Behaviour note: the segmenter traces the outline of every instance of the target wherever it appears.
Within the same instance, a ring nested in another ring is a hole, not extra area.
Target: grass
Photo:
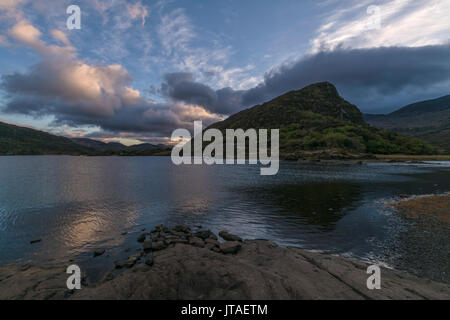
[[[392,206],[401,214],[405,214],[413,217],[422,216],[432,216],[440,220],[445,223],[450,224],[450,194],[445,194],[443,195],[433,195],[414,198],[397,202]]]

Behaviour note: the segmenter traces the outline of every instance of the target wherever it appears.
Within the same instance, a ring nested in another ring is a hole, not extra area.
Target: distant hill
[[[146,143],[142,143],[144,144],[139,144],[130,146],[127,148],[128,150],[143,151],[154,150],[167,148],[167,146],[161,145],[157,145]]]
[[[92,152],[92,149],[79,145],[67,138],[53,135],[45,132],[0,122],[0,154],[18,154],[22,155],[45,154],[67,154],[71,155],[86,154]]]
[[[289,92],[268,102],[240,112],[231,116],[225,120],[211,125],[210,128],[216,128],[224,132],[228,129],[280,129],[280,154],[285,158],[298,158],[314,156],[327,158],[334,157],[342,157],[365,154],[410,154],[415,155],[436,153],[437,149],[422,141],[384,130],[372,127],[365,122],[362,114],[357,107],[340,97],[336,89],[331,83],[323,82],[308,86],[300,90]]]
[[[450,94],[436,99],[419,102],[403,107],[396,111],[386,115],[374,115],[368,114],[364,116],[367,122],[377,127],[395,131],[402,134],[422,139],[434,145],[450,150]]]
[[[104,142],[92,139],[84,138],[72,138],[71,140],[77,144],[84,146],[97,151],[105,151],[109,150],[112,151],[116,151],[125,150],[127,147],[121,143],[115,142],[106,143]]]
[[[68,138],[54,135],[41,131],[0,122],[0,155],[41,155],[45,154],[66,155],[116,155],[133,156],[140,155],[144,156],[157,155],[165,155],[170,154],[170,148],[162,145],[154,145],[146,143],[128,147],[120,143],[114,142],[108,143],[86,138]]]
[[[92,149],[96,151],[109,152],[133,153],[151,152],[168,149],[170,147],[160,144],[156,145],[147,143],[138,144],[129,146],[124,145],[118,142],[111,142],[107,143],[100,141],[92,139],[84,138],[74,138],[71,140],[78,144]]]

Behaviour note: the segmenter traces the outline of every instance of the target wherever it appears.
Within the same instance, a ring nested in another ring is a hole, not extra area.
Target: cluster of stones
[[[205,229],[199,229],[193,232],[188,226],[177,226],[170,228],[163,225],[159,225],[150,232],[140,234],[136,240],[142,244],[143,248],[137,253],[131,256],[125,261],[116,261],[115,265],[118,270],[124,267],[131,268],[143,257],[145,257],[144,263],[150,266],[153,264],[152,252],[159,251],[180,243],[210,250],[220,254],[236,254],[241,248],[242,238],[224,231],[219,232],[219,235],[225,242],[219,242],[218,238],[212,231]]]

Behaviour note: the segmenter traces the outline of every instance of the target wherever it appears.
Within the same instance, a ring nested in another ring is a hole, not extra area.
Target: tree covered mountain
[[[338,157],[355,154],[407,154],[416,155],[437,153],[439,151],[422,140],[404,136],[397,133],[376,128],[369,125],[365,122],[362,114],[356,106],[343,99],[332,84],[327,82],[323,82],[310,85],[300,90],[292,91],[265,103],[240,112],[231,116],[225,120],[211,125],[210,128],[216,128],[224,132],[228,129],[280,129],[280,154],[286,158],[300,158],[310,155],[319,155],[325,157],[336,155]]]

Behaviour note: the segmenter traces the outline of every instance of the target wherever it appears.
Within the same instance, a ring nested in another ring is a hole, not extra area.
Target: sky
[[[411,103],[450,94],[450,1],[446,0],[357,0],[340,1],[336,0],[309,1],[291,0],[78,0],[0,0],[0,121],[31,127],[70,137],[85,137],[128,144],[143,143],[167,143],[173,130],[180,128],[192,129],[194,121],[201,120],[206,125],[219,121],[236,112],[271,99],[281,94],[319,81],[330,81],[336,86],[341,96],[367,113],[386,113]],[[68,29],[66,21],[71,16],[66,10],[72,4],[80,7],[80,29]]]

